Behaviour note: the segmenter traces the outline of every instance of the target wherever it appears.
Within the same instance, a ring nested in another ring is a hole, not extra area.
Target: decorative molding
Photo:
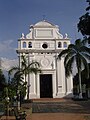
[[[53,36],[53,29],[36,29],[35,32],[34,36],[35,34],[35,38],[44,38],[42,37],[47,38],[52,38]]]
[[[45,58],[44,57],[41,61],[41,65],[44,67],[46,67],[50,65],[50,63],[49,59]]]

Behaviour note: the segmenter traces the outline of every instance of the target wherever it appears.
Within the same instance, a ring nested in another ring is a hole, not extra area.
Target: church
[[[64,58],[58,59],[58,54],[63,50],[67,48],[70,43],[70,39],[69,39],[67,34],[64,35],[64,36],[60,33],[59,26],[57,25],[55,25],[45,20],[42,20],[33,25],[30,25],[29,33],[25,35],[22,32],[21,38],[18,39],[18,44],[17,53],[19,57],[19,64],[21,64],[21,55],[23,55],[23,54],[27,56],[27,62],[29,63],[33,61],[36,61],[40,63],[41,73],[33,74],[29,74],[27,77],[27,84],[28,84],[27,88],[29,91],[29,99],[49,98],[59,98],[68,97],[72,97],[73,93],[73,83],[72,76],[71,76],[68,78],[65,77]],[[26,94],[26,98],[27,100],[27,96]]]

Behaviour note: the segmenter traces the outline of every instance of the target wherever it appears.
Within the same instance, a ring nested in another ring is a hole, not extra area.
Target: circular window
[[[48,47],[47,43],[45,43],[41,46],[45,49]]]

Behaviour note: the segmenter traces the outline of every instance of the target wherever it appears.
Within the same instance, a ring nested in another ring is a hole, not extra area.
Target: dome
[[[53,25],[53,24],[46,21],[47,20],[42,20],[44,21],[41,21],[35,24],[34,27],[39,27],[37,26],[44,27],[55,27],[55,25]]]

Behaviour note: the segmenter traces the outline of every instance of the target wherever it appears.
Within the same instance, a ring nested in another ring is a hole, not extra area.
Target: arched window
[[[28,48],[32,48],[32,42],[29,42],[28,44]]]
[[[23,42],[23,48],[26,48],[26,42]]]
[[[61,48],[62,47],[61,42],[58,42],[58,48]]]
[[[67,42],[64,42],[64,48],[68,47],[67,46]]]

